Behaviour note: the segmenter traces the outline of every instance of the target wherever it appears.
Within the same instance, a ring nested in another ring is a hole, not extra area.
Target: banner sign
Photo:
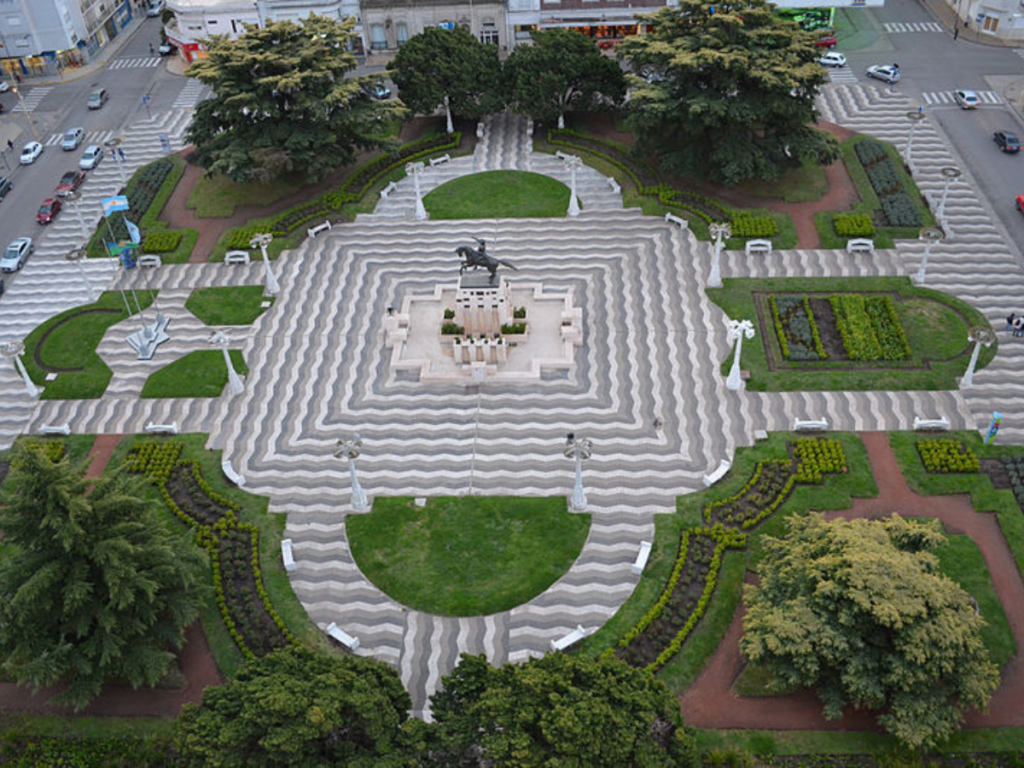
[[[993,416],[984,442],[987,446],[992,443],[997,434],[1002,421],[1002,414],[998,412],[993,412]]]

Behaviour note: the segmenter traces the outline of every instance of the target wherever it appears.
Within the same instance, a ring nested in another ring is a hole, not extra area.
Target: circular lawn
[[[569,188],[553,178],[535,173],[516,171],[490,171],[457,178],[438,187],[424,197],[424,204],[432,219],[523,218],[566,216],[569,200]]]

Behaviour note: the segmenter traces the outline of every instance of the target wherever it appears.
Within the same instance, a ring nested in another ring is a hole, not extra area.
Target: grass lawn
[[[566,572],[581,550],[589,529],[590,516],[568,513],[564,498],[445,497],[430,499],[425,507],[416,507],[410,498],[377,498],[371,514],[349,516],[345,522],[353,556],[366,576],[391,597],[409,607],[436,614],[458,616],[489,614],[513,608],[540,594]]]
[[[219,397],[228,381],[228,373],[224,364],[222,352],[218,349],[210,349],[191,352],[150,375],[143,388],[141,398],[205,397]],[[247,375],[248,370],[240,350],[229,350],[233,366],[241,376]]]
[[[227,217],[233,214],[237,206],[250,205],[268,205],[301,189],[306,183],[301,174],[295,174],[264,183],[256,182],[241,184],[219,175],[208,178],[204,173],[199,178],[188,198],[186,207],[195,210],[198,217],[203,218]]]
[[[95,303],[74,308],[53,317],[38,326],[26,337],[23,361],[30,376],[36,384],[45,385],[41,399],[88,399],[101,397],[112,375],[111,370],[94,351],[109,327],[127,318],[123,299],[118,291],[108,291],[103,293]],[[82,370],[61,372],[55,381],[47,383],[45,379],[48,371],[35,364],[35,352],[38,346],[42,363],[55,368],[78,368]],[[143,310],[150,305],[155,294],[148,291],[137,291],[136,295]],[[78,314],[87,309],[114,310],[113,312],[90,312]],[[56,329],[43,342],[43,338],[52,327]]]
[[[264,286],[237,286],[228,287],[203,288],[194,290],[186,302],[186,308],[204,323],[211,326],[226,325],[250,325],[265,311],[262,307]]]
[[[747,387],[753,391],[907,390],[955,389],[968,363],[967,329],[974,325],[989,326],[986,317],[966,303],[948,294],[914,286],[907,277],[893,278],[814,278],[726,279],[723,288],[707,290],[708,296],[732,318],[757,318],[753,292],[782,293],[849,291],[891,291],[908,300],[896,301],[895,305],[911,348],[911,360],[896,363],[870,362],[859,368],[849,362],[835,361],[785,363],[786,367],[770,371],[764,344],[772,345],[774,360],[783,360],[775,332],[770,323],[767,338],[758,330],[759,341],[744,343],[742,367],[750,371]],[[983,368],[995,357],[998,343],[981,352],[978,368]],[[722,365],[723,375],[727,375],[732,353]]]
[[[788,203],[800,203],[818,200],[827,192],[828,186],[823,167],[813,160],[806,160],[798,167],[789,170],[773,181],[747,181],[737,187],[748,194],[783,200]]]
[[[465,219],[533,217],[561,217],[566,215],[569,199],[569,188],[557,180],[535,173],[516,171],[489,171],[459,178],[441,185],[425,196],[423,202],[432,219]]]

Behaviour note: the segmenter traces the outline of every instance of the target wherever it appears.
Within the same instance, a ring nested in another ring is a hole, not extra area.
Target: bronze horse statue
[[[495,283],[496,275],[499,266],[504,266],[517,271],[517,267],[506,261],[498,259],[486,253],[486,240],[474,237],[480,246],[479,251],[469,246],[459,246],[455,251],[458,256],[463,259],[460,270],[461,276],[467,268],[477,269],[482,267],[488,270],[490,274],[490,283]]]

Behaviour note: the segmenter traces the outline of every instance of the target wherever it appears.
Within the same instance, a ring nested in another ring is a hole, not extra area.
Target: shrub
[[[449,308],[445,308],[443,314],[444,320],[453,320],[455,316],[454,310]]]
[[[501,334],[524,334],[526,331],[526,322],[519,323],[503,324],[501,327]]]
[[[922,221],[919,211],[905,190],[901,189],[896,192],[880,199],[883,214],[890,226],[899,227],[918,227],[922,225]]]
[[[266,232],[267,226],[261,227],[246,227],[236,230],[228,239],[227,246],[229,250],[246,250],[250,248],[250,243],[255,235]]]
[[[181,231],[164,231],[158,232],[148,233],[144,239],[142,245],[142,251],[149,253],[166,253],[174,251],[178,246],[182,237]]]
[[[926,471],[933,473],[977,473],[980,469],[980,461],[975,453],[960,441],[951,439],[929,439],[917,441],[916,446]]]
[[[881,143],[870,140],[859,141],[855,146],[855,151],[862,164],[866,167],[870,166],[880,161],[887,159],[887,154],[884,147]]]
[[[444,322],[441,327],[441,333],[444,335],[460,335],[464,333],[464,327],[453,322]]]
[[[774,218],[767,216],[756,216],[746,211],[737,211],[733,214],[731,230],[734,237],[753,238],[767,238],[778,234],[778,223]]]
[[[833,224],[836,235],[842,237],[873,237],[875,234],[875,228],[870,216],[859,214],[842,214],[835,217]]]

